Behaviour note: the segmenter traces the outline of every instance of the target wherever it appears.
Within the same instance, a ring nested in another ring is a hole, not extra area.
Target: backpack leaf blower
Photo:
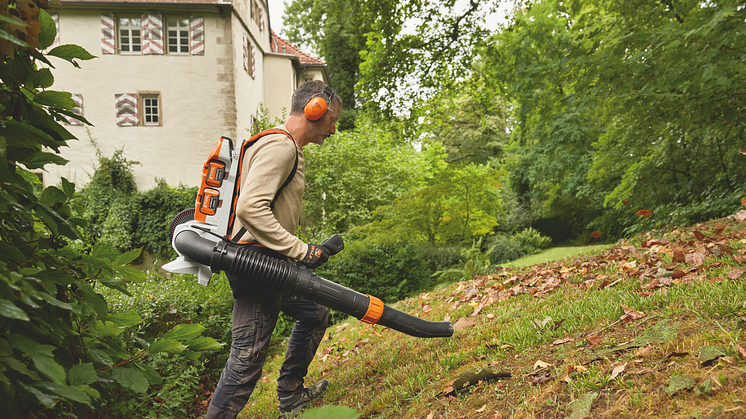
[[[374,296],[366,295],[320,277],[303,265],[278,259],[253,251],[247,246],[232,241],[227,237],[228,227],[227,219],[231,217],[238,191],[236,179],[240,179],[240,158],[246,144],[234,150],[230,139],[222,136],[213,149],[203,169],[202,182],[195,207],[183,211],[173,219],[169,233],[172,245],[179,255],[177,259],[163,266],[167,271],[197,275],[200,284],[207,286],[213,273],[223,272],[234,277],[244,278],[259,287],[306,299],[347,314],[369,324],[379,324],[412,336],[428,338],[453,336],[453,324],[447,321],[427,321],[392,308]],[[343,239],[336,234],[323,243],[333,255],[344,249]]]

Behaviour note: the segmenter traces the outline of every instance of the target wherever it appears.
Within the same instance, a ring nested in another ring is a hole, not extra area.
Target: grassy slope
[[[746,322],[746,224],[731,217],[688,228],[654,231],[618,244],[602,253],[542,264],[527,268],[507,268],[498,275],[477,277],[400,302],[394,307],[430,320],[451,319],[458,329],[450,339],[418,339],[378,326],[370,326],[351,319],[342,326],[330,328],[309,373],[309,383],[325,377],[333,383],[318,404],[346,405],[362,413],[363,418],[582,418],[633,418],[746,417],[746,337],[741,334]],[[240,418],[276,417],[275,383],[285,350],[283,343],[273,348],[262,379]],[[457,392],[453,390],[454,380],[469,373],[482,373],[481,380],[474,379]],[[703,364],[700,351],[713,347],[725,355]],[[489,378],[489,373],[510,373],[510,378]]]

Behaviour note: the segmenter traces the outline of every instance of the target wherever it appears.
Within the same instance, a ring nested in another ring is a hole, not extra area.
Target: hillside
[[[396,304],[396,308],[430,320],[451,319],[456,330],[452,339],[416,339],[380,326],[369,326],[354,319],[330,328],[310,369],[309,383],[325,377],[333,383],[322,400],[314,405],[343,405],[358,410],[363,418],[609,418],[733,418],[746,416],[746,338],[742,334],[746,321],[746,210],[733,216],[685,228],[663,227],[619,243],[600,254],[567,259],[525,268],[507,268],[490,275],[481,275],[422,294]],[[277,411],[274,384],[284,353],[284,341],[273,347],[262,379],[240,418],[274,417]]]

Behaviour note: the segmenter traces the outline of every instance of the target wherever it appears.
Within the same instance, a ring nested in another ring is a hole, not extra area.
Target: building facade
[[[90,127],[72,121],[66,128],[80,140],[68,142],[70,147],[62,150],[62,156],[70,162],[43,174],[44,184],[56,184],[62,176],[81,186],[88,182],[101,156],[109,157],[121,148],[125,158],[135,163],[133,171],[139,190],[148,190],[161,178],[171,185],[198,185],[205,158],[218,137],[226,136],[235,140],[248,137],[262,107],[267,110],[271,122],[289,112],[291,94],[302,82],[311,79],[329,80],[324,63],[301,52],[277,36],[269,27],[269,14],[266,0],[214,0],[150,1],[129,0],[63,1],[62,7],[52,13],[59,32],[54,46],[64,44],[78,44],[98,58],[81,62],[79,69],[51,56],[55,78],[54,89],[71,92],[81,114],[94,126]]]

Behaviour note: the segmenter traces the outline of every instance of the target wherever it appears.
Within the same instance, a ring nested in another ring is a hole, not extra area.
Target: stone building
[[[170,185],[198,185],[205,158],[218,137],[247,138],[263,106],[272,122],[289,111],[292,92],[304,81],[318,79],[328,83],[328,74],[324,63],[303,53],[275,34],[269,27],[269,10],[266,0],[169,0],[62,0],[61,7],[51,12],[59,33],[54,46],[62,44],[78,44],[98,58],[80,62],[80,69],[51,56],[55,81],[53,89],[71,92],[82,114],[94,127],[71,124],[67,127],[80,141],[69,141],[70,147],[62,150],[62,156],[71,162],[43,174],[44,184],[56,184],[62,176],[81,185],[87,183],[97,164],[99,154],[108,157],[121,148],[127,160],[139,163],[132,167],[138,188],[145,191],[155,185],[157,179],[164,179]]]

